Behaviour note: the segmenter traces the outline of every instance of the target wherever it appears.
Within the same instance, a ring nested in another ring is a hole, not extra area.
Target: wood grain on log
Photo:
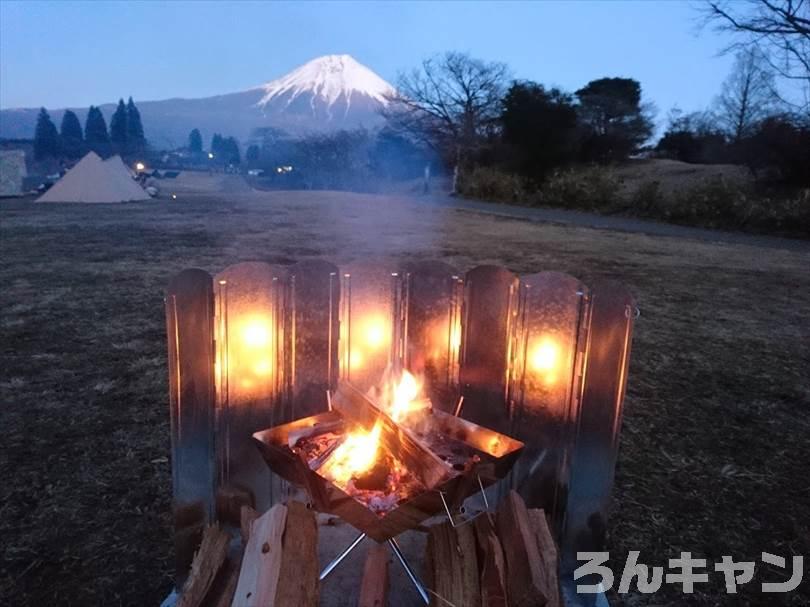
[[[283,539],[283,550],[280,577],[281,582],[278,586],[273,607],[317,607],[319,595],[319,567],[317,550],[318,532],[315,513],[300,502],[292,501],[287,504],[286,524]]]
[[[536,539],[546,581],[547,607],[562,607],[559,584],[559,552],[548,525],[545,513],[542,509],[529,509],[528,514],[531,527]]]
[[[431,594],[431,606],[444,607],[448,604],[467,607],[481,607],[481,595],[478,563],[476,551],[475,533],[471,525],[465,525],[454,528],[448,521],[431,527],[429,531],[426,553],[427,586],[436,594]]]
[[[507,578],[508,598],[510,607],[546,607],[548,596],[546,585],[546,576],[535,536],[525,504],[520,496],[512,490],[500,504],[497,514],[497,531],[504,551],[507,568]]]
[[[287,505],[277,504],[254,521],[251,527],[250,536],[245,548],[240,574],[232,607],[255,607],[259,604],[263,607],[273,605],[275,598],[281,568],[282,546],[287,514]]]
[[[474,525],[476,536],[478,557],[480,569],[481,602],[484,607],[508,607],[506,583],[506,564],[502,546],[496,533],[494,524],[488,513],[476,518]]]
[[[243,550],[245,548],[249,539],[251,527],[253,523],[259,516],[258,512],[253,508],[249,506],[242,506],[240,513],[240,532]]]
[[[292,501],[287,504],[278,504],[256,519],[251,524],[232,607],[316,607],[318,602],[317,526],[314,513],[299,502]],[[250,516],[249,511],[243,511],[246,517]]]
[[[390,556],[388,546],[383,543],[369,542],[369,548],[366,558],[358,603],[358,607],[386,607],[388,590],[389,576],[388,571]]]
[[[198,607],[203,601],[226,558],[230,541],[230,535],[215,525],[205,529],[200,547],[193,559],[189,575],[183,587],[181,596],[177,603],[177,607]]]

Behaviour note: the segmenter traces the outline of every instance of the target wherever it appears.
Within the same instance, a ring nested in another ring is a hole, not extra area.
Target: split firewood
[[[502,546],[497,534],[492,520],[489,513],[476,518],[474,522],[478,552],[478,557],[480,569],[481,603],[484,607],[508,607],[506,583],[506,564]]]
[[[201,607],[230,607],[232,603],[238,581],[241,565],[242,557],[241,552],[228,558],[215,579]]]
[[[279,580],[281,567],[282,543],[288,508],[282,504],[278,504],[252,522],[248,541],[245,547],[239,578],[233,601],[232,607],[249,607],[273,605]]]
[[[230,539],[229,534],[215,525],[205,529],[200,547],[193,559],[189,575],[183,587],[181,596],[177,603],[177,607],[198,607],[203,601],[227,556]]]
[[[314,513],[298,502],[291,502],[286,505],[278,504],[252,522],[249,533],[232,607],[316,607],[318,602],[317,526]]]
[[[545,607],[550,593],[547,584],[547,577],[541,559],[537,542],[524,501],[516,492],[511,491],[500,505],[497,514],[497,530],[505,555],[509,607]]]
[[[247,505],[243,505],[240,512],[240,532],[243,548],[246,547],[250,534],[251,525],[259,516],[258,512],[253,508]]]
[[[431,607],[444,607],[448,604],[467,607],[482,607],[478,561],[476,551],[475,533],[471,524],[454,527],[448,522],[430,527],[426,551],[427,586],[435,593],[431,595]]]
[[[559,554],[556,544],[548,526],[545,512],[541,509],[529,509],[528,514],[531,527],[536,539],[546,579],[547,596],[548,600],[547,607],[561,607],[562,604],[559,585]]]
[[[287,504],[286,524],[283,540],[283,550],[280,577],[281,583],[278,587],[273,607],[317,607],[319,600],[319,567],[317,550],[318,542],[318,532],[315,513],[300,502],[292,501]]]
[[[369,542],[370,546],[366,558],[358,603],[358,607],[386,607],[389,579],[388,570],[390,555],[387,545],[383,543]]]

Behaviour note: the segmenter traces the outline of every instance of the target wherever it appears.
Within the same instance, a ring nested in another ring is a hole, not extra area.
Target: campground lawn
[[[521,274],[554,268],[587,280],[598,276],[619,279],[629,286],[639,303],[610,533],[612,564],[620,570],[627,550],[640,550],[643,563],[665,566],[683,550],[716,562],[724,555],[761,562],[761,553],[810,555],[810,245],[780,247],[777,243],[725,243],[544,224],[427,204],[417,199],[329,192],[190,193],[168,200],[119,205],[35,205],[28,201],[0,201],[0,479],[0,604],[27,607],[70,605],[159,605],[172,584],[171,493],[163,291],[170,276],[185,267],[201,267],[213,273],[237,261],[262,260],[285,265],[306,258],[326,258],[339,264],[379,256],[398,260],[441,259],[463,270],[485,263],[502,264]],[[710,584],[699,584],[687,604],[797,605],[810,603],[810,579],[793,595],[758,595],[760,582],[785,579],[777,569],[759,567],[754,581],[741,587],[736,599],[724,593],[721,575],[710,573]],[[676,586],[666,585],[658,594],[623,597],[626,605],[686,605]]]

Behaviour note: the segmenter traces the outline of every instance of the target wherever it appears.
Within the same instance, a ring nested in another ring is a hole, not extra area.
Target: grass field
[[[337,193],[245,193],[229,195],[182,194],[178,201],[110,206],[33,205],[23,201],[0,203],[0,289],[2,369],[0,383],[0,604],[26,606],[157,605],[171,587],[170,471],[165,344],[162,292],[171,274],[192,265],[215,272],[234,262],[257,259],[282,264],[321,256],[339,263],[379,256],[402,260],[440,258],[464,270],[480,263],[500,263],[517,272],[560,269],[586,280],[601,275],[628,283],[639,305],[610,535],[613,563],[619,567],[627,550],[641,550],[642,562],[661,566],[684,550],[716,562],[723,554],[758,562],[763,551],[783,556],[810,554],[810,247],[791,250],[546,225],[432,206],[413,200]],[[755,579],[734,596],[724,595],[720,573],[686,599],[672,584],[657,594],[624,596],[626,605],[798,605],[810,602],[810,575],[793,595],[758,595],[759,582],[784,580],[783,572],[759,566]]]

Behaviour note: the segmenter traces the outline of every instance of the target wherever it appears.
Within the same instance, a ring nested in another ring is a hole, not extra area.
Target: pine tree
[[[34,155],[37,160],[41,160],[47,157],[55,157],[59,155],[60,151],[60,145],[59,134],[48,113],[44,107],[42,107],[38,116],[35,130],[34,145]]]
[[[247,149],[245,155],[245,159],[247,163],[251,168],[257,166],[260,160],[261,151],[259,146],[255,144],[251,144]]]
[[[241,156],[237,140],[233,137],[228,137],[224,139],[223,144],[225,158],[225,162],[237,165],[241,163]]]
[[[210,151],[213,155],[215,160],[225,160],[221,157],[223,153],[223,145],[224,139],[220,134],[216,133],[212,137]]]
[[[69,158],[79,158],[84,153],[84,142],[81,124],[78,118],[74,112],[70,110],[66,110],[62,118],[60,130],[62,145],[62,152]]]
[[[189,142],[188,147],[191,154],[196,155],[202,154],[203,148],[202,136],[199,130],[195,128],[190,132],[189,137]]]
[[[103,115],[98,107],[90,106],[87,116],[85,126],[85,143],[90,149],[103,156],[108,155],[110,150],[110,142],[108,134],[106,122]]]
[[[146,144],[140,113],[130,95],[127,105],[127,145],[129,153],[140,154],[145,150]]]
[[[120,154],[127,152],[127,110],[125,105],[123,99],[119,99],[118,106],[111,119],[110,126],[110,140],[113,146],[114,151]]]

